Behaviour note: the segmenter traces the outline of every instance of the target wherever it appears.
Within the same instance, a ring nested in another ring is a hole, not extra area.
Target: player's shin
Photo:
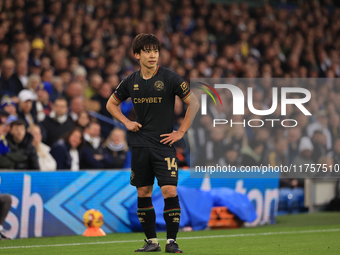
[[[154,243],[158,243],[156,234],[155,223],[156,216],[155,215],[154,206],[153,208],[151,197],[138,197],[138,209],[137,214],[140,222],[142,226],[144,232],[148,240],[150,240]]]
[[[173,197],[164,199],[165,203],[164,211],[163,215],[166,223],[167,233],[167,244],[171,239],[175,240],[179,229],[179,225],[181,213],[181,210],[179,202],[178,196]]]

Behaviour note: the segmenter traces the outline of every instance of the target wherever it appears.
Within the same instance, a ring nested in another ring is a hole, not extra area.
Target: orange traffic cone
[[[89,227],[83,234],[83,236],[106,236],[106,234],[101,228]]]

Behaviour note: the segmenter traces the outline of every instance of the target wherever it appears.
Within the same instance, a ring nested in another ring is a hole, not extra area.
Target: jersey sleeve
[[[190,95],[191,91],[188,85],[187,84],[179,75],[175,74],[175,75],[172,80],[173,84],[174,91],[175,95],[179,96],[182,100],[184,100]]]
[[[128,98],[130,97],[130,95],[128,87],[128,83],[127,79],[123,79],[119,85],[118,85],[116,90],[115,91],[112,95],[113,98],[120,103],[124,101]]]

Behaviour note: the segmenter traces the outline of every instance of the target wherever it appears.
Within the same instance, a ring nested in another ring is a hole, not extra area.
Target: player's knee
[[[1,197],[1,201],[3,204],[7,204],[11,205],[12,201],[12,199],[10,195],[8,194],[2,194],[0,195]]]
[[[177,196],[177,192],[176,187],[166,187],[165,189],[165,186],[162,190],[163,197],[166,199],[167,198],[169,198]]]
[[[149,187],[141,187],[137,188],[138,197],[151,197],[152,193],[152,186],[151,188]]]

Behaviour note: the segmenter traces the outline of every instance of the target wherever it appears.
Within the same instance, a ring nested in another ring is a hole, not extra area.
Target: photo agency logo
[[[232,96],[232,115],[245,115],[245,107],[246,105],[251,113],[258,116],[268,116],[274,113],[278,106],[278,87],[272,87],[272,106],[268,109],[255,109],[253,101],[253,87],[247,87],[247,100],[245,105],[245,97],[243,91],[235,85],[229,84],[215,84],[214,87],[206,83],[200,82],[196,82],[203,87],[197,87],[207,93],[201,95],[201,115],[207,115],[208,107],[207,98],[207,94],[211,97],[214,102],[215,106],[217,106],[216,100],[209,90],[213,91],[219,100],[222,107],[223,103],[216,89],[226,89],[230,91]],[[311,97],[310,91],[304,88],[294,87],[281,87],[280,93],[281,97],[281,103],[280,107],[281,111],[281,116],[287,116],[287,105],[294,105],[305,115],[312,115],[307,109],[304,104],[310,101]],[[271,126],[274,127],[275,123],[279,122],[284,127],[294,127],[298,125],[297,119],[277,119],[267,118],[251,119],[247,121],[244,118],[242,122],[233,122],[233,119],[225,119],[213,118],[213,127],[220,125],[224,125],[228,124],[232,127],[233,125],[240,124],[244,126],[248,125],[250,127],[260,127],[264,126],[265,122],[271,122]],[[299,95],[299,97],[294,97],[291,95]],[[290,98],[287,98],[289,94]]]

